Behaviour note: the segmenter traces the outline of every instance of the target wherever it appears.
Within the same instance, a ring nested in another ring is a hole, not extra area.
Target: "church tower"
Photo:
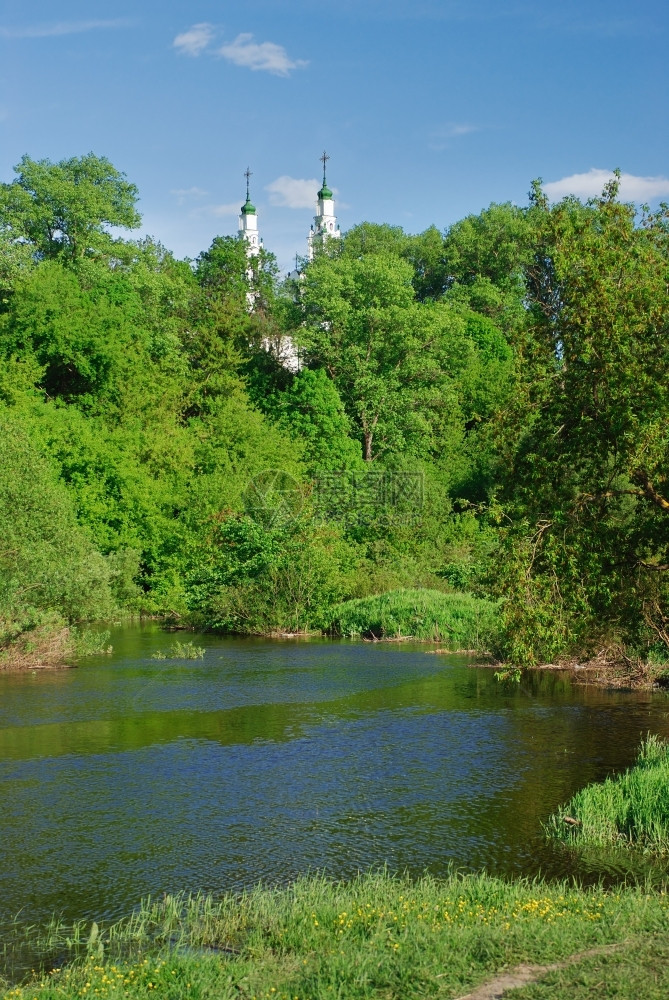
[[[323,164],[323,181],[322,186],[317,195],[318,201],[318,210],[307,239],[308,245],[308,259],[313,260],[315,246],[323,246],[330,239],[336,239],[342,236],[334,212],[334,205],[333,194],[327,185],[326,176],[326,165],[330,157],[325,151],[320,158]]]
[[[241,208],[241,213],[239,219],[239,234],[243,236],[247,244],[247,257],[251,258],[258,255],[261,241],[259,240],[258,225],[258,219],[255,206],[251,203],[249,185],[250,177],[252,173],[248,167],[244,175],[246,178],[246,199],[245,203]]]
[[[246,275],[249,285],[249,289],[246,294],[249,311],[252,311],[258,294],[254,287],[254,273],[253,258],[258,256],[262,243],[259,237],[257,212],[255,207],[251,202],[249,184],[252,173],[248,167],[244,175],[246,179],[246,202],[241,208],[238,229],[240,236],[244,238],[247,246],[246,253],[248,264]]]

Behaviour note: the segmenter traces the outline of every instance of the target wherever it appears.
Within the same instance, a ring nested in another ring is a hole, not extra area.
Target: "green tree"
[[[413,271],[412,283],[417,301],[435,300],[440,299],[452,281],[448,269],[449,260],[445,252],[444,238],[436,227],[432,226],[422,233],[415,235],[406,234],[401,227],[363,222],[350,229],[339,244],[328,248],[328,253],[341,255],[351,259],[359,259],[368,255],[385,254],[403,259],[409,263]]]
[[[54,163],[47,159],[36,161],[25,155],[15,169],[17,176],[13,182],[0,185],[0,225],[11,233],[15,241],[27,240],[39,256],[75,261],[88,256],[111,255],[122,250],[121,242],[112,238],[105,226],[117,226],[131,229],[139,227],[140,217],[135,207],[138,195],[136,187],[105,158],[89,154]]]
[[[634,206],[618,203],[615,181],[596,199],[584,204],[569,198],[550,208],[537,187],[532,208],[537,237],[533,259],[527,270],[530,324],[521,366],[522,424],[509,429],[516,450],[506,492],[506,512],[513,522],[507,533],[507,554],[499,559],[503,584],[509,595],[510,653],[519,660],[532,661],[617,643],[642,651],[654,642],[666,643],[669,558],[669,438],[664,415],[669,404],[669,351],[666,333],[669,326],[669,211],[645,214],[637,225]]]
[[[408,238],[403,254],[414,269],[413,284],[418,301],[437,300],[444,296],[451,283],[451,277],[448,267],[449,263],[445,248],[444,238],[435,225],[421,233]]]
[[[447,310],[416,303],[412,284],[413,270],[407,262],[384,252],[350,260],[347,255],[332,257],[325,254],[319,255],[306,271],[301,300],[303,324],[295,333],[312,367],[325,369],[337,387],[362,442],[364,459],[369,462],[390,448],[403,450],[407,441],[429,437],[429,423],[425,415],[431,406],[439,405],[444,373],[439,357],[443,342],[451,323],[451,315]]]
[[[199,620],[211,628],[245,633],[300,632],[323,628],[328,624],[330,610],[347,592],[347,573],[353,558],[352,550],[342,539],[337,529],[314,521],[307,509],[297,520],[266,528],[247,515],[228,514],[213,525],[209,538],[207,559],[199,562],[191,580],[189,604]]]
[[[32,360],[42,368],[41,386],[51,397],[72,401],[99,410],[106,405],[126,410],[146,405],[147,391],[161,383],[161,397],[165,394],[166,384],[183,372],[178,334],[171,317],[165,314],[173,307],[155,300],[161,291],[142,280],[137,270],[112,269],[96,264],[75,269],[63,267],[55,261],[44,261],[18,281],[6,312],[0,315],[0,354],[7,359],[20,356]]]
[[[483,278],[506,290],[516,291],[524,288],[525,268],[532,259],[535,247],[532,220],[526,209],[507,204],[492,204],[478,215],[471,215],[451,226],[446,234],[444,248],[446,263],[451,283],[456,282],[467,285],[477,283]]]
[[[252,397],[261,406],[273,383],[280,384],[289,380],[274,356],[283,336],[275,317],[276,307],[275,283],[278,270],[274,256],[263,250],[251,260],[247,257],[247,243],[242,237],[216,236],[208,250],[202,253],[196,261],[195,274],[200,293],[194,298],[185,345],[195,382],[188,413],[196,417],[214,405],[218,396],[234,390],[240,375],[247,378]]]
[[[290,386],[276,397],[271,413],[293,436],[297,436],[305,443],[305,458],[312,473],[352,470],[360,466],[362,461],[360,443],[351,437],[351,425],[340,396],[335,385],[323,369],[315,370],[304,369],[296,375]]]
[[[0,647],[10,641],[56,616],[62,622],[71,623],[109,616],[115,610],[110,585],[110,567],[94,548],[89,533],[78,524],[70,497],[53,466],[39,453],[19,415],[3,407],[0,411]]]

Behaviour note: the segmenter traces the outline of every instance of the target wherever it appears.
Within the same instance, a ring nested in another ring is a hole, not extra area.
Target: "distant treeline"
[[[448,228],[410,236],[397,227],[362,223],[304,264],[301,279],[281,282],[271,253],[254,260],[254,308],[249,312],[246,246],[238,237],[219,237],[194,261],[180,261],[156,241],[114,238],[110,227],[137,228],[137,189],[108,161],[91,154],[55,164],[23,157],[13,182],[0,187],[0,648],[29,644],[36,635],[125,612],[164,615],[179,623],[239,632],[299,631],[330,628],[340,602],[400,589],[466,592],[500,602],[497,654],[519,664],[612,651],[631,661],[665,660],[669,651],[669,430],[669,236],[667,211],[640,214],[617,200],[617,183],[587,205],[570,198],[550,207],[536,183],[527,206],[495,205]],[[289,343],[299,350],[303,368],[296,374],[281,364]]]

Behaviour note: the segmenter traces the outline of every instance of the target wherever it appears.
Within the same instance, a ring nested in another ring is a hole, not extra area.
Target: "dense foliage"
[[[617,201],[615,182],[598,201],[547,204],[537,184],[527,209],[497,204],[441,233],[434,227],[415,237],[393,227],[362,223],[316,255],[297,281],[279,282],[275,261],[263,251],[253,264],[254,309],[249,309],[246,246],[240,238],[217,237],[196,261],[179,261],[153,240],[121,239],[109,227],[137,227],[136,188],[106,160],[90,154],[55,164],[23,157],[13,183],[0,185],[0,639],[4,645],[49,620],[70,624],[125,611],[166,615],[181,623],[250,633],[328,629],[338,605],[404,588],[502,599],[497,649],[519,663],[616,647],[627,657],[664,657],[668,649],[669,490],[667,480],[668,295],[667,212],[641,216]],[[281,363],[297,347],[303,363],[298,373]]]

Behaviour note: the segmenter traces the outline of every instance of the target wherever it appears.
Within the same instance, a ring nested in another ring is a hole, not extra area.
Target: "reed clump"
[[[499,603],[477,598],[467,593],[448,593],[426,589],[397,589],[383,594],[347,601],[334,608],[329,631],[333,634],[344,637],[359,637],[377,639],[393,639],[410,638],[444,643],[453,650],[462,649],[481,651],[489,649],[494,645],[499,628]]]
[[[591,846],[625,845],[656,853],[666,854],[669,850],[669,744],[652,734],[642,742],[636,764],[622,774],[588,786],[578,792],[550,818],[546,828],[549,836],[565,841]]]
[[[196,645],[191,641],[184,642],[176,641],[170,646],[170,654],[171,658],[180,659],[186,659],[190,660],[203,659],[205,654],[205,648]]]

